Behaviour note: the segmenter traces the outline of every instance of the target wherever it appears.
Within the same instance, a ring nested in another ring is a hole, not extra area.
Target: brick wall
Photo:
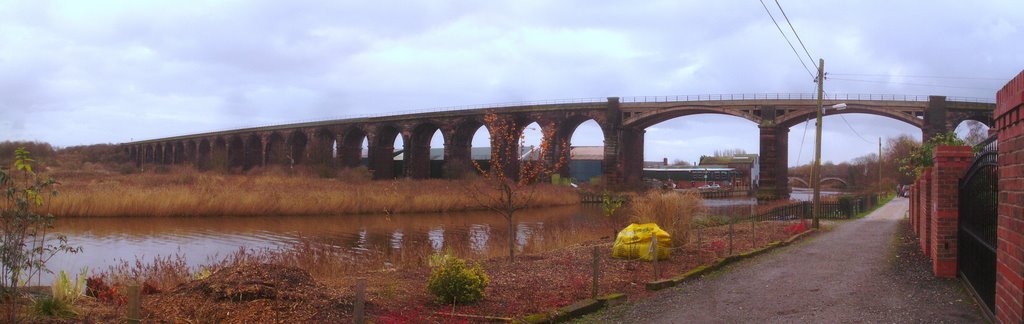
[[[934,159],[930,188],[931,196],[936,198],[930,205],[931,210],[928,223],[930,240],[929,248],[933,266],[934,276],[946,278],[955,278],[957,274],[957,242],[959,211],[958,207],[959,197],[959,178],[969,166],[974,155],[970,146],[936,146],[934,153]]]
[[[931,256],[931,218],[932,208],[930,208],[932,199],[931,181],[933,175],[932,168],[925,168],[922,172],[920,178],[920,193],[922,197],[919,202],[918,208],[919,212],[918,222],[920,227],[919,239],[922,252],[925,256]]]
[[[918,181],[914,180],[912,185],[910,185],[910,205],[909,209],[910,217],[910,228],[913,229],[913,234],[921,235],[921,229],[918,229]]]
[[[999,203],[997,240],[996,316],[998,321],[1004,323],[1019,323],[1024,321],[1024,277],[1024,240],[1021,235],[1024,231],[1024,178],[1024,123],[1022,123],[1021,112],[1024,108],[1024,72],[1021,72],[997,93],[997,103],[994,115],[999,143]]]

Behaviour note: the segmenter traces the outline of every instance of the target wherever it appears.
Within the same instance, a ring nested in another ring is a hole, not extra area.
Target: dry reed
[[[703,207],[702,199],[699,193],[691,192],[657,191],[652,190],[631,201],[632,216],[630,221],[638,223],[655,223],[671,235],[674,246],[682,245],[689,241],[690,230],[694,219],[701,211]]]
[[[53,200],[49,212],[61,217],[116,216],[197,216],[318,215],[444,212],[483,209],[465,190],[473,180],[432,180],[346,181],[268,172],[246,175],[223,175],[196,172],[189,169],[178,169],[162,174],[134,174],[130,175],[64,172],[53,175],[62,183],[60,196]],[[534,207],[541,207],[579,203],[578,195],[570,188],[540,184],[540,193]]]

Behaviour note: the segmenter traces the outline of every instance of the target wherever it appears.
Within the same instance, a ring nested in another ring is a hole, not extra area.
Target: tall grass
[[[247,175],[221,175],[197,172],[190,169],[176,169],[164,174],[149,173],[132,175],[92,172],[66,172],[53,175],[62,181],[61,194],[50,204],[50,213],[64,217],[113,216],[217,216],[293,215],[368,214],[442,212],[481,209],[476,200],[466,194],[471,180],[405,180],[383,181],[350,181],[284,174],[280,172],[263,172]],[[575,204],[580,200],[572,189],[541,184],[541,191],[535,204],[539,207]]]
[[[679,246],[689,241],[690,230],[692,227],[694,218],[700,213],[703,207],[702,198],[698,192],[681,192],[652,190],[635,199],[631,203],[632,210],[631,221],[638,223],[655,223],[661,228],[670,234],[674,245]]]

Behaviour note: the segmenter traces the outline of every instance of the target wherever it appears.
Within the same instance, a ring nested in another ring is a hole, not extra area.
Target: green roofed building
[[[735,169],[739,174],[740,179],[736,182],[741,182],[753,190],[758,187],[759,178],[758,178],[760,170],[759,165],[759,156],[756,154],[739,154],[732,156],[718,157],[708,156],[702,157],[699,163],[700,167],[722,167]]]

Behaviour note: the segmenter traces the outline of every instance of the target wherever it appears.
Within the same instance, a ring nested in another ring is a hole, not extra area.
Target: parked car
[[[713,184],[707,184],[700,187],[698,189],[703,191],[706,190],[708,191],[719,190],[721,189],[721,186],[716,183],[711,183]]]

